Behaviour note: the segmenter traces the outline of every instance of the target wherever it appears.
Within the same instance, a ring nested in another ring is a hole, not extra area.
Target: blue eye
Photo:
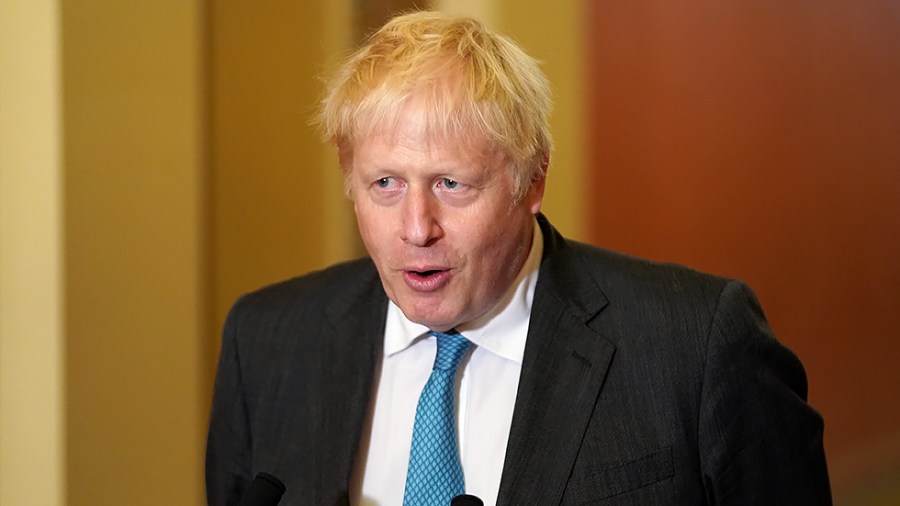
[[[380,188],[388,188],[391,184],[393,178],[388,177],[385,177],[378,179],[375,184]]]
[[[460,184],[458,181],[448,178],[444,178],[443,181],[443,185],[448,189],[453,190],[459,188]]]

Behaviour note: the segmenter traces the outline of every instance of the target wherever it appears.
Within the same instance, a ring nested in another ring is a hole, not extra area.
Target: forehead
[[[371,123],[370,127],[359,133],[352,143],[354,151],[375,146],[407,152],[431,153],[464,158],[479,158],[488,157],[501,151],[478,130],[457,124],[453,127],[448,127],[447,122],[436,119],[420,102],[412,101],[395,109],[394,113],[382,117],[380,121]]]

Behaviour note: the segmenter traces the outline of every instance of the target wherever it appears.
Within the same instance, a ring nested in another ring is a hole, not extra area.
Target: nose
[[[424,189],[410,187],[405,196],[403,206],[402,240],[412,245],[422,247],[429,246],[444,234],[439,222],[440,205],[435,195]]]

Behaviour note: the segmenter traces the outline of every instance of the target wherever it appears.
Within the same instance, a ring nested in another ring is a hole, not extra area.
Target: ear
[[[526,198],[528,202],[532,214],[537,214],[540,210],[544,194],[547,171],[549,166],[549,154],[541,160],[541,169],[538,178],[532,181]]]

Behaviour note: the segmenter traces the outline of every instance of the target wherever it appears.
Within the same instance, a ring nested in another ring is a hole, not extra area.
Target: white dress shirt
[[[496,503],[520,374],[535,287],[543,248],[541,231],[535,220],[533,239],[528,258],[510,288],[494,308],[477,320],[455,328],[476,346],[460,364],[457,376],[457,421],[460,455],[467,493],[478,496],[488,506]],[[351,488],[351,504],[363,506],[398,506],[402,504],[415,414],[419,396],[431,373],[436,353],[436,341],[424,326],[409,321],[393,302],[389,302],[385,330],[383,358],[375,378],[370,418],[364,430]]]

